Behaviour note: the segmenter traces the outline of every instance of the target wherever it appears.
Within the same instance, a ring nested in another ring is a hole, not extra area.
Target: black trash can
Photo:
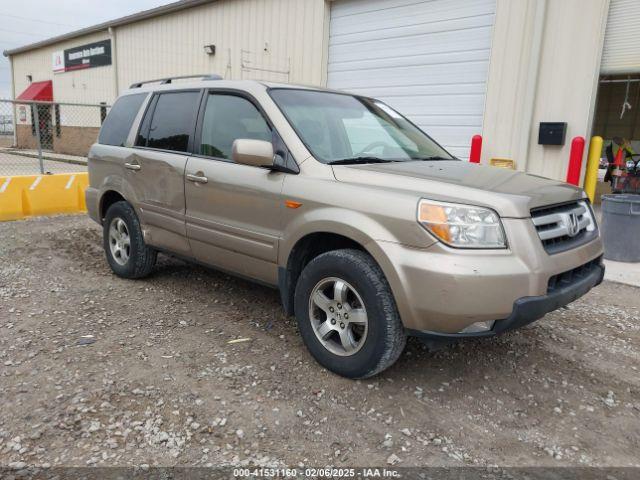
[[[602,195],[602,222],[601,229],[604,245],[604,259],[625,262],[640,262],[640,195],[632,194]]]

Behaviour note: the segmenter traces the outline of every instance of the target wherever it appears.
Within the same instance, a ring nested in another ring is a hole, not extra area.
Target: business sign
[[[111,47],[111,40],[105,40],[67,49],[53,53],[53,71],[57,73],[96,67],[110,65],[112,64]]]

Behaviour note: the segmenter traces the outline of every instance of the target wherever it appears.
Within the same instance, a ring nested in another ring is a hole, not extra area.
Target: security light
[[[205,45],[204,48],[205,53],[209,55],[215,55],[216,50],[216,46],[212,44],[210,45]]]

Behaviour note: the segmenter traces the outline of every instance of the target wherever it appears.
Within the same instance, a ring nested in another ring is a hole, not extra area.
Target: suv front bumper
[[[494,322],[494,330],[481,332],[489,335],[505,331],[508,324],[520,325],[528,322],[513,319],[523,317],[522,309],[526,306],[533,312],[525,317],[537,318],[579,297],[599,282],[603,247],[600,237],[570,250],[551,255],[546,252],[530,219],[502,219],[509,244],[509,249],[495,250],[469,250],[453,249],[438,242],[422,249],[391,242],[377,241],[365,246],[378,261],[391,287],[403,324],[407,330],[459,336],[473,336],[478,332],[461,334],[467,328],[479,322]],[[552,287],[565,287],[567,282],[555,284],[554,280],[569,272],[596,261],[598,266],[585,282],[579,282],[570,289],[562,291]]]
[[[548,294],[540,296],[523,297],[514,302],[512,313],[508,318],[496,321],[492,329],[488,331],[471,333],[444,333],[407,329],[410,335],[432,339],[450,340],[459,338],[495,336],[527,325],[543,317],[548,313],[566,305],[586,294],[589,290],[602,282],[605,270],[601,257],[582,267],[582,271],[572,272],[570,280],[558,280],[559,285],[551,290]]]

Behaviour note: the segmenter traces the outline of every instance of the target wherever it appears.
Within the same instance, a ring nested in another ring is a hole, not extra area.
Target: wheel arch
[[[100,197],[99,204],[99,214],[101,223],[103,222],[106,215],[106,213],[110,206],[119,201],[127,201],[125,197],[121,193],[113,189],[109,189],[104,191]]]
[[[388,281],[392,284],[390,276],[394,278],[394,273],[389,271],[389,262],[382,249],[378,248],[374,240],[363,232],[353,228],[345,229],[343,225],[338,234],[336,229],[324,228],[304,232],[299,235],[282,250],[278,270],[278,285],[285,314],[293,316],[294,306],[294,295],[297,281],[304,267],[314,258],[324,253],[341,249],[353,249],[362,251],[370,255],[380,267]]]
[[[142,220],[140,215],[138,197],[136,190],[132,184],[127,179],[120,175],[114,174],[108,174],[98,184],[92,187],[95,191],[94,204],[97,208],[96,215],[100,224],[102,224],[108,208],[114,203],[118,201],[125,201],[131,205],[140,220]]]

